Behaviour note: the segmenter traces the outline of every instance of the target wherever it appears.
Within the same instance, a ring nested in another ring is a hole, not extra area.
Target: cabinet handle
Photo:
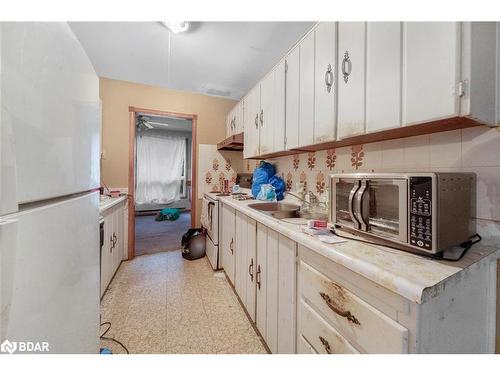
[[[259,123],[259,114],[257,113],[255,117],[255,125],[256,129],[258,129]]]
[[[110,249],[110,251],[111,253],[115,245],[114,242],[113,236],[111,234],[110,239],[110,246],[111,244]]]
[[[321,292],[320,291],[320,295],[330,309],[336,313],[338,315],[345,318],[349,321],[357,325],[361,325],[359,321],[350,311],[346,311],[342,310],[336,306],[335,305],[331,299],[330,296],[325,293]]]
[[[331,89],[333,85],[333,70],[331,64],[328,64],[327,69],[325,73],[325,83],[328,94],[329,93],[331,92]]]
[[[234,254],[233,245],[234,241],[233,237],[230,242],[229,248],[230,247],[231,254]]]
[[[260,263],[257,267],[256,276],[256,283],[259,290],[261,289],[261,270]]]
[[[233,120],[233,129],[237,128],[236,127],[236,117],[234,117]]]
[[[344,82],[347,83],[352,70],[352,65],[348,51],[346,51],[344,55],[344,58],[342,62],[342,70]],[[346,68],[347,66],[347,70]]]
[[[260,124],[262,128],[263,126],[263,109],[261,109],[260,116]]]
[[[332,354],[332,351],[328,341],[325,338],[321,336],[319,336],[319,339],[324,348],[327,353],[328,354]]]
[[[253,258],[252,258],[248,268],[248,270],[252,283],[253,281],[254,276],[253,273],[253,267],[254,263]]]
[[[114,231],[113,235],[113,239],[114,243],[113,247],[115,247],[117,242],[117,237]]]

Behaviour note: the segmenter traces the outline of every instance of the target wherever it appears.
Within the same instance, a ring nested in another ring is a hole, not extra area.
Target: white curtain
[[[168,204],[180,199],[180,187],[186,152],[186,139],[181,137],[149,136],[144,135],[137,138],[137,167],[136,190],[136,203],[140,204],[149,203],[155,203]]]

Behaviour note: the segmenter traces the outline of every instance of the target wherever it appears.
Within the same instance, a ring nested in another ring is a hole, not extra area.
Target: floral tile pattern
[[[351,164],[356,170],[363,165],[364,152],[363,151],[363,146],[362,144],[360,145],[355,145],[351,147]]]
[[[300,163],[300,156],[298,155],[293,155],[293,168],[296,172],[298,170]]]
[[[326,167],[330,170],[331,170],[335,167],[336,159],[336,150],[334,149],[330,149],[326,151]]]
[[[198,162],[198,198],[201,199],[205,192],[216,191],[220,191],[223,187],[223,181],[228,180],[234,182],[236,181],[237,172],[243,172],[243,161],[241,153],[218,151],[216,145],[199,144]]]
[[[325,178],[324,174],[320,171],[316,176],[316,192],[320,195],[322,195],[325,191]]]
[[[316,157],[315,152],[310,152],[309,154],[308,152],[307,162],[308,168],[311,170],[313,170],[316,164]]]

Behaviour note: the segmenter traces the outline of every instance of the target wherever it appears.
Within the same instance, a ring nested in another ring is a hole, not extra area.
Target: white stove
[[[219,192],[209,192],[205,193],[202,202],[201,224],[207,231],[206,254],[213,269],[216,270],[221,268],[221,264],[219,248],[219,239],[221,236],[221,227],[220,223],[221,219],[221,206],[219,201],[221,197],[230,197],[236,200],[243,200],[254,199],[250,193],[250,189],[242,189],[242,192],[226,194]]]

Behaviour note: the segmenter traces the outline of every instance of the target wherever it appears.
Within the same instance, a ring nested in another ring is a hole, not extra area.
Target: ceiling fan
[[[164,123],[156,121],[151,121],[149,117],[145,116],[140,116],[139,121],[139,128],[142,125],[143,128],[148,129],[148,130],[153,129],[156,127],[166,127],[170,126],[166,123]]]

